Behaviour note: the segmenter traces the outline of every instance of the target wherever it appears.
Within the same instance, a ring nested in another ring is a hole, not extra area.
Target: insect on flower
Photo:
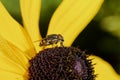
[[[44,38],[42,39],[39,45],[40,46],[45,46],[57,44],[59,42],[61,47],[62,46],[63,46],[64,39],[62,35],[60,34],[51,34],[49,35],[48,35]]]

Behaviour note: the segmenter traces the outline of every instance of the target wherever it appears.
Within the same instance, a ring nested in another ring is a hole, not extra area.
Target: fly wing
[[[58,37],[58,35],[56,34],[50,34],[52,35],[47,35],[46,38],[53,39],[57,39]]]

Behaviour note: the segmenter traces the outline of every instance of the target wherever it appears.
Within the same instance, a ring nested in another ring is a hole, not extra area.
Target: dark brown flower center
[[[95,74],[94,76],[94,71],[93,69],[91,60],[88,59],[86,54],[84,52],[77,48],[73,47],[57,47],[53,48],[45,49],[44,50],[39,52],[36,56],[29,61],[30,65],[29,70],[29,80],[94,80]]]

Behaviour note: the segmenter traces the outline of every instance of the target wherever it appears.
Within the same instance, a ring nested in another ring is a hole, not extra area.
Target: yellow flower
[[[23,22],[23,26],[21,25],[13,19],[4,7],[1,1],[0,2],[0,80],[28,80],[28,72],[29,60],[34,56],[35,56],[38,51],[42,50],[43,49],[39,46],[39,42],[35,42],[38,40],[41,40],[42,38],[40,34],[39,27],[39,16],[40,10],[41,0],[20,0],[21,14],[22,14]],[[58,8],[55,12],[50,22],[47,34],[54,34],[52,33],[59,34],[57,33],[62,34],[65,40],[64,45],[66,46],[70,46],[77,36],[85,27],[91,20],[95,15],[99,9],[103,1],[104,0],[75,0],[77,1],[71,0],[63,0],[59,7]],[[98,75],[96,78],[96,80],[119,80],[120,78],[120,76],[116,74],[112,67],[106,62],[98,57],[96,56],[90,56],[90,58],[95,58],[92,63],[96,63],[95,68],[95,74],[99,74]]]

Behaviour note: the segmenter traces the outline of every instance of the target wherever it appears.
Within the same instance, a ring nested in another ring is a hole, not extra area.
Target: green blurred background
[[[94,54],[101,57],[109,62],[114,68],[117,72],[118,73],[120,74],[120,0],[105,0],[105,1],[102,7],[99,12],[96,16],[89,24],[86,28],[77,38],[73,44],[73,46],[79,46],[82,50],[86,50],[90,53]],[[43,36],[43,38],[46,34],[47,28],[51,17],[54,11],[58,6],[61,2],[63,0],[42,0],[42,7],[40,17],[40,24],[41,32]],[[21,24],[22,24],[21,14],[20,13],[19,0],[1,0],[4,5],[12,16]]]

